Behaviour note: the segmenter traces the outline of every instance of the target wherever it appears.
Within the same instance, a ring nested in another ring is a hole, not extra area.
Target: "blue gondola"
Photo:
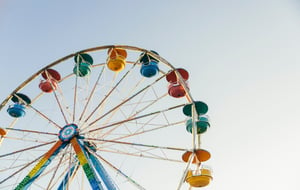
[[[9,106],[7,110],[8,114],[13,117],[17,118],[25,116],[26,112],[25,111],[25,107],[26,103],[27,105],[31,103],[31,102],[30,98],[25,95],[20,93],[16,93],[15,96],[14,94],[11,100],[15,103],[14,104]]]
[[[8,110],[7,108],[7,111],[10,116],[18,118],[21,117],[25,116],[25,106],[21,104],[17,103],[16,103],[13,105],[9,106]]]
[[[140,60],[140,61],[142,64],[140,71],[140,72],[144,77],[148,77],[149,78],[156,75],[158,73],[159,69],[158,64],[159,60],[155,59],[153,56],[149,55],[146,53],[144,53]],[[151,51],[151,52],[157,55],[158,55],[158,53],[152,50]]]

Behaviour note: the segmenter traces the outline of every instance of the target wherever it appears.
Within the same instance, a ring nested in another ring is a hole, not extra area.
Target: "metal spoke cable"
[[[113,108],[109,111],[104,114],[100,117],[93,121],[94,122],[89,123],[89,126],[91,126],[97,122],[101,119],[108,115],[109,114],[116,109],[118,109],[118,108],[126,103],[137,96],[138,95],[150,87],[155,83],[162,79],[164,76],[161,77],[155,80],[155,82],[152,82],[154,83],[148,85],[136,93],[124,100],[119,104]]]
[[[57,142],[55,141],[50,141],[52,142],[48,142],[43,144],[37,145],[22,149],[8,153],[0,155],[0,159],[1,158],[12,155],[23,152],[31,150],[44,146]]]
[[[60,167],[62,163],[66,153],[69,147],[66,147],[63,154],[61,156],[57,165],[54,170],[53,174],[49,181],[49,183],[47,187],[47,189],[50,189],[51,184],[53,181],[56,175],[58,170]]]
[[[89,119],[90,119],[94,112],[96,112],[99,108],[108,98],[121,83],[129,74],[135,66],[137,62],[136,62],[123,76],[116,84],[108,93],[96,107],[91,113],[85,120],[86,123]],[[88,125],[92,125],[95,121],[96,122],[102,118],[100,116],[100,118],[93,122]]]
[[[99,151],[103,152],[107,152],[111,153],[124,155],[136,157],[140,157],[150,159],[152,159],[166,161],[181,163],[183,162],[182,160],[178,160],[174,159],[165,158],[154,156],[150,156],[142,154],[136,153],[138,154],[130,153],[120,150],[112,150],[102,149]]]
[[[77,63],[77,73],[75,79],[75,85],[74,92],[73,107],[73,115],[72,120],[74,123],[75,119],[76,109],[77,95],[78,81],[78,76],[79,70],[78,66],[79,67]]]
[[[66,124],[68,124],[68,121],[64,111],[61,103],[56,92],[57,91],[53,91],[54,96],[60,111],[63,117]]]
[[[94,94],[97,86],[102,75],[105,67],[103,66],[100,73],[99,74],[97,79],[94,85],[94,87],[93,87],[91,92],[86,103],[82,112],[79,118],[79,121],[81,121],[85,113],[90,102],[91,101]]]
[[[40,156],[35,159],[27,164],[23,167],[13,173],[1,181],[0,180],[0,184],[4,183],[6,181],[17,174],[22,171],[26,168],[32,164],[37,161],[44,156],[44,154]]]
[[[86,138],[86,140],[96,141],[105,142],[120,144],[126,145],[137,146],[153,148],[164,149],[168,150],[183,151],[187,151],[187,149],[174,147],[161,146],[145,144],[135,143],[127,142],[123,141],[111,140],[102,139],[92,138]]]
[[[126,135],[116,138],[115,138],[111,140],[115,141],[128,138],[131,137],[140,135],[146,133],[151,132],[162,129],[163,128],[164,128],[177,125],[184,123],[182,122],[175,122],[177,123],[173,123],[168,125],[161,126],[147,130],[136,133]],[[111,144],[108,145],[111,146]]]
[[[118,173],[127,180],[139,189],[141,190],[145,190],[145,188],[143,187],[134,180],[119,169],[115,166],[109,162],[101,156],[99,154],[92,152],[90,152],[105,163]]]
[[[126,119],[121,121],[120,121],[107,125],[94,129],[92,129],[83,133],[84,134],[93,132],[107,128],[120,124],[126,122],[135,120],[143,118],[156,114],[163,112],[168,111],[184,106],[184,104],[180,104],[182,105],[177,105],[166,109],[157,111],[150,113],[135,117]]]
[[[159,99],[163,97],[163,96],[158,99],[153,100],[148,102],[148,105],[146,105],[142,108],[134,113],[132,111],[132,115],[130,117],[129,116],[127,120],[131,118],[133,118],[137,115],[145,110],[156,102],[160,100]],[[108,135],[117,128],[123,124],[125,124],[129,122],[129,121],[121,123],[120,123],[107,132],[102,135],[101,137],[103,138]]]
[[[42,143],[47,143],[47,141],[43,141],[30,138],[21,138],[9,136],[5,136],[5,139],[15,140],[18,141],[27,142]]]
[[[44,132],[40,131],[31,130],[23,129],[9,128],[5,128],[8,130],[16,131],[23,132],[33,133],[47,135],[52,135],[57,136],[57,133]]]

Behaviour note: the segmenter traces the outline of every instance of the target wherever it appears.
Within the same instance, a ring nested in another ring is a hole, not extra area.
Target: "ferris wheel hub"
[[[75,124],[69,124],[65,126],[60,130],[60,131],[58,136],[61,141],[66,142],[70,141],[71,139],[79,134],[79,130],[77,125]]]

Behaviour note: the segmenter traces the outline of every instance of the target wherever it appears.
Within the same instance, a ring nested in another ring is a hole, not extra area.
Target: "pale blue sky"
[[[261,190],[265,189],[280,190],[284,189],[293,190],[300,189],[299,175],[300,145],[299,130],[300,96],[300,2],[296,0],[255,0],[251,1],[233,0],[228,1],[220,0],[207,1],[201,0],[181,1],[177,0],[169,1],[140,1],[136,0],[120,1],[105,1],[53,0],[49,1],[31,0],[26,1],[8,0],[0,0],[0,45],[2,73],[0,77],[0,98],[4,99],[15,87],[39,69],[59,58],[79,50],[102,45],[123,44],[156,50],[163,57],[177,67],[182,67],[190,72],[190,87],[194,98],[205,101],[209,106],[212,126],[210,131],[203,135],[203,146],[211,152],[212,158],[209,163],[214,171],[214,180],[211,186],[204,188],[210,190]],[[173,179],[176,184],[179,180]]]

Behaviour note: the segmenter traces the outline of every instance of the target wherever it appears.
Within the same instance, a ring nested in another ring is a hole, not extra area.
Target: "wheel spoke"
[[[11,130],[21,132],[26,132],[40,134],[46,135],[50,135],[57,136],[57,133],[53,133],[47,132],[38,131],[23,129],[9,128],[5,128],[8,130]]]
[[[75,79],[74,95],[73,102],[73,113],[72,122],[76,121],[75,120],[76,108],[77,96],[78,82],[78,73],[77,73]],[[77,72],[80,72],[79,71],[78,64],[76,64],[77,68]]]
[[[95,156],[100,159],[104,162],[109,166],[120,174],[127,180],[139,189],[141,190],[145,190],[145,188],[143,187],[134,180],[119,169],[105,159],[103,157],[96,153],[94,153]]]
[[[44,156],[42,155],[40,156],[28,163],[24,166],[7,177],[1,181],[0,180],[0,184],[1,184],[8,180],[25,169],[26,168],[30,166],[32,164],[37,161]]]
[[[151,113],[146,114],[139,116],[122,120],[121,121],[110,124],[94,129],[92,129],[88,131],[83,133],[83,134],[95,132],[103,129],[111,127],[124,123],[135,120],[147,117],[163,112],[168,111],[179,108],[179,107],[183,107],[185,105],[183,104],[179,105],[176,106],[172,107],[171,107],[165,110],[156,111]]]
[[[36,178],[41,174],[54,158],[60,150],[62,148],[64,148],[64,145],[62,141],[57,141],[53,147],[46,153],[36,165],[28,174],[19,184],[16,188],[17,189],[22,189],[27,186],[33,183]]]
[[[88,98],[87,102],[86,102],[83,110],[79,118],[79,121],[81,121],[86,111],[89,104],[90,104],[90,100],[91,101],[94,94],[97,86],[102,75],[105,68],[106,67],[102,67],[101,72],[100,72],[96,81],[93,88],[92,89],[92,90]]]
[[[104,114],[103,115],[87,125],[91,126],[97,122],[101,119],[103,118],[113,111],[117,109],[121,106],[135,97],[150,87],[157,82],[163,78],[165,77],[163,76],[162,76],[160,77],[153,82],[152,84],[148,85],[144,88],[139,91],[131,96],[125,100],[124,99],[121,103],[114,107],[109,111]]]
[[[86,140],[97,141],[111,143],[121,144],[125,145],[136,146],[146,147],[153,148],[163,149],[170,150],[183,151],[187,151],[187,149],[180,148],[174,147],[167,147],[163,146],[151,145],[136,143],[126,142],[122,141],[110,140],[102,139],[90,138],[86,138]]]
[[[91,117],[100,107],[114,91],[121,83],[128,75],[132,70],[136,64],[137,62],[134,64],[133,65],[130,70],[127,71],[123,76],[116,84],[116,85],[112,87],[112,88],[108,93],[96,107],[91,113],[85,120],[86,123]],[[100,117],[99,119],[97,119],[89,124],[89,126],[101,119]]]
[[[99,150],[102,152],[115,153],[113,154],[125,155],[129,156],[145,158],[149,159],[158,160],[173,162],[182,163],[182,160],[176,159],[167,158],[155,155],[148,155],[144,154],[139,151],[138,153],[131,153],[121,150],[117,149],[119,150],[104,149]]]
[[[164,97],[166,95],[163,95],[163,96],[158,99],[157,99],[153,101],[149,102],[149,104],[139,110],[135,111],[135,113],[133,113],[136,108],[133,108],[133,110],[131,114],[131,116],[127,117],[125,115],[121,108],[120,109],[120,110],[124,117],[130,119],[128,118],[133,118],[135,117],[142,112],[155,103],[160,99]],[[123,123],[121,124],[123,125],[119,124],[121,125],[117,125],[102,135],[102,137],[104,137],[110,134],[119,127],[124,127],[124,126],[129,130],[127,126],[126,127],[126,123],[127,123],[129,122],[125,122]]]
[[[65,156],[65,153],[60,157],[60,158],[58,163],[54,170],[52,177],[50,179],[48,184],[47,189],[50,189],[52,183],[55,177],[55,175],[56,175],[59,168],[60,167]],[[66,147],[65,151],[66,153],[67,148]]]
[[[68,125],[68,121],[63,109],[62,105],[60,101],[56,92],[57,91],[53,91],[54,96],[60,111],[64,119],[66,125],[67,123]]]
[[[43,144],[37,145],[30,147],[22,149],[8,153],[0,155],[0,159],[1,158],[13,155],[19,153],[31,150],[44,146],[51,144],[57,141],[50,141],[52,142],[48,142]]]
[[[68,169],[63,180],[60,184],[58,188],[58,190],[70,189],[69,188],[70,180],[71,182],[74,176],[77,172],[79,168],[80,164],[78,160],[73,166]]]

